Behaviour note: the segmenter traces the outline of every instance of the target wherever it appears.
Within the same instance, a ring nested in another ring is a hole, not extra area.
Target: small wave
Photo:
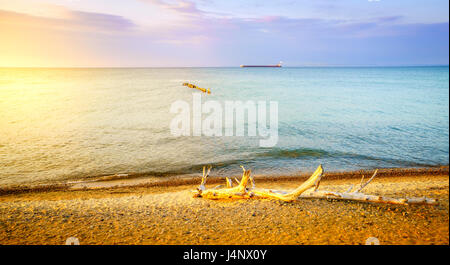
[[[253,170],[259,174],[273,174],[283,169],[283,174],[289,174],[296,171],[300,168],[305,168],[305,165],[312,164],[321,163],[331,170],[344,170],[362,167],[367,168],[398,167],[428,167],[436,166],[436,164],[421,163],[416,162],[385,157],[378,157],[360,154],[330,150],[330,151],[312,148],[271,148],[269,149],[257,149],[243,156],[236,154],[221,159],[216,157],[216,160],[207,160],[192,164],[179,165],[175,166],[167,163],[167,167],[159,167],[152,169],[153,165],[148,164],[132,167],[128,170],[120,170],[121,174],[113,173],[114,169],[106,170],[111,173],[102,172],[65,176],[64,181],[65,184],[75,181],[79,181],[83,182],[90,181],[113,180],[146,177],[166,178],[165,177],[195,175],[201,176],[201,173],[204,166],[211,165],[213,169],[212,176],[229,176],[241,173],[240,164]],[[336,164],[343,165],[345,167],[336,167]]]
[[[255,158],[256,162],[261,158],[272,159],[277,160],[284,159],[325,159],[329,158],[338,159],[351,159],[355,161],[374,161],[379,163],[381,167],[384,166],[390,165],[406,167],[423,167],[436,166],[436,164],[431,163],[403,160],[391,158],[383,157],[379,157],[367,155],[348,152],[332,151],[327,151],[320,149],[308,148],[286,149],[280,148],[276,148],[261,153],[257,153]]]
[[[315,158],[322,157],[326,157],[333,156],[333,153],[324,150],[318,149],[304,148],[294,149],[290,149],[276,148],[260,153],[259,153],[255,156],[260,157],[281,158],[293,158],[310,157]]]

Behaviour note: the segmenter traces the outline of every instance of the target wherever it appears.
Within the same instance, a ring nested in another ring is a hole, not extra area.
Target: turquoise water
[[[417,167],[449,164],[449,67],[356,67],[268,68],[160,68],[124,69],[0,69],[0,185],[76,180],[100,175],[121,173],[184,174],[200,172],[202,165],[213,164],[213,174],[228,175],[240,172],[240,164],[252,169],[257,174],[287,174],[314,169],[321,162],[326,170],[365,169],[379,167]],[[278,102],[279,120],[279,141],[272,149],[259,147],[259,137],[173,137],[168,126],[175,114],[169,112],[171,104],[177,100],[192,101],[193,89],[182,86],[182,82],[191,82],[201,87],[211,88],[212,95],[202,95],[202,100],[269,100]]]

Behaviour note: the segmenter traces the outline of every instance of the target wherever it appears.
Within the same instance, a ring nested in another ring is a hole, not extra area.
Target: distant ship
[[[282,67],[282,63],[281,61],[276,65],[240,65],[240,67]]]

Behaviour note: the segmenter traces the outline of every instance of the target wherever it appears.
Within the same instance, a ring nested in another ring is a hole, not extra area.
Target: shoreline
[[[34,193],[55,191],[74,190],[97,189],[112,189],[120,187],[168,187],[186,185],[195,185],[199,183],[201,179],[201,170],[198,174],[179,175],[162,177],[145,173],[105,175],[88,180],[72,181],[50,184],[24,185],[13,185],[4,187],[0,187],[0,196],[27,193]],[[449,165],[442,166],[405,168],[382,168],[378,169],[378,177],[391,176],[415,176],[427,174],[428,175],[449,175]],[[262,174],[254,175],[255,180],[259,182],[294,181],[298,180],[301,181],[306,180],[312,172],[300,172],[295,174],[267,175]],[[361,178],[362,175],[369,175],[373,173],[374,169],[363,169],[359,170],[337,171],[325,172],[324,178],[328,180]],[[208,184],[214,184],[223,183],[226,177],[236,177],[240,178],[240,175],[226,176],[215,176],[212,173],[208,179]]]
[[[299,199],[292,203],[263,199],[233,200],[210,200],[192,197],[191,191],[199,185],[200,177],[184,180],[164,182],[142,183],[138,185],[72,189],[66,188],[19,193],[3,194],[0,198],[0,244],[43,244],[62,245],[68,237],[77,237],[82,245],[113,244],[173,244],[182,245],[213,244],[238,245],[242,244],[257,245],[285,245],[364,244],[368,237],[377,237],[382,245],[420,244],[425,245],[438,244],[449,245],[449,184],[448,167],[431,169],[396,169],[382,170],[366,189],[369,194],[397,197],[427,197],[437,199],[439,205],[396,205],[343,201],[327,199]],[[344,191],[351,185],[359,185],[361,172],[326,173],[319,186],[325,190]],[[285,190],[295,189],[305,179],[301,176],[278,178],[268,176],[255,178],[257,187]],[[218,183],[223,184],[223,178],[210,178],[206,187],[214,187]]]

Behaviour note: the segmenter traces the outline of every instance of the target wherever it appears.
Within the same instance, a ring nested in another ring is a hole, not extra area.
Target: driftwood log
[[[437,200],[425,197],[419,198],[396,198],[374,195],[370,195],[362,193],[363,189],[376,177],[377,169],[370,179],[364,182],[364,175],[362,178],[359,187],[353,190],[353,185],[345,192],[328,191],[324,190],[318,190],[323,173],[323,168],[321,164],[309,178],[298,187],[290,192],[277,190],[256,188],[255,182],[251,174],[251,170],[246,170],[242,165],[243,173],[241,180],[235,179],[237,186],[233,187],[233,183],[230,178],[226,178],[226,188],[221,185],[211,189],[207,189],[205,185],[211,169],[210,165],[206,171],[206,167],[203,167],[203,177],[200,185],[193,193],[195,197],[200,197],[208,199],[248,199],[252,198],[267,199],[273,199],[291,202],[300,199],[314,198],[319,199],[331,199],[355,201],[377,203],[400,204],[404,205],[417,204],[422,204],[433,205],[437,204]],[[248,187],[249,182],[251,182],[251,187]]]

